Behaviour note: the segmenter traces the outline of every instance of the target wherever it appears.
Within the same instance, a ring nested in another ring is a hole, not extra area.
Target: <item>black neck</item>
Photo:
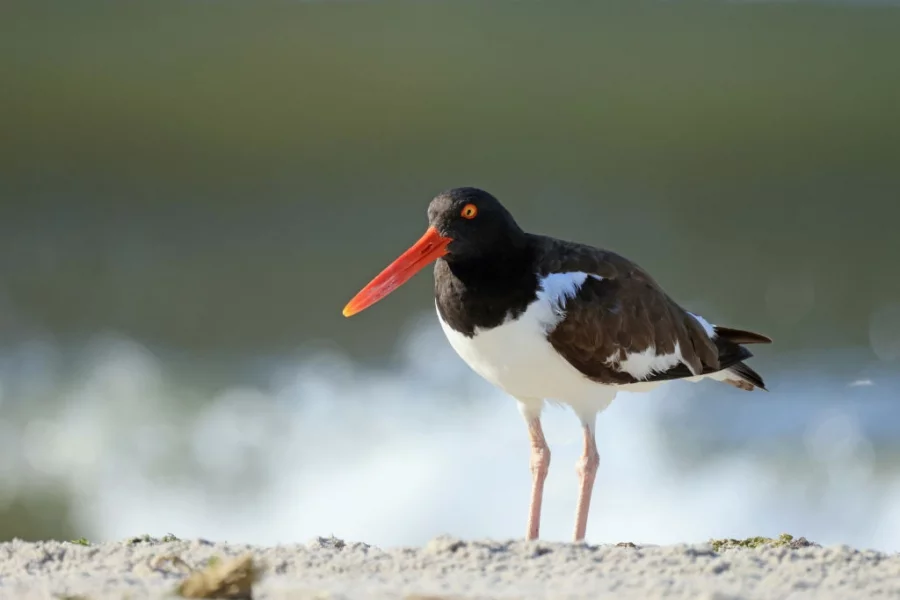
[[[474,335],[476,328],[487,329],[500,325],[508,319],[518,317],[536,297],[538,278],[532,253],[529,247],[510,250],[500,255],[492,255],[490,259],[439,260],[435,267],[435,295],[438,309],[443,320],[456,331],[468,336]]]

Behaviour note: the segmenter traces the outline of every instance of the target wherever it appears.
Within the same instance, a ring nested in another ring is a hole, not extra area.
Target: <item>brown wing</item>
[[[618,384],[681,378],[717,371],[750,356],[748,351],[735,344],[722,347],[708,336],[699,322],[670,298],[649,275],[634,263],[614,253],[542,237],[540,245],[543,255],[539,262],[546,274],[578,271],[590,274],[575,296],[566,301],[564,318],[548,335],[548,339],[557,351],[586,376],[601,383]],[[677,342],[682,362],[638,379],[621,368],[621,363],[629,354],[646,352],[649,347],[655,355],[673,354]]]

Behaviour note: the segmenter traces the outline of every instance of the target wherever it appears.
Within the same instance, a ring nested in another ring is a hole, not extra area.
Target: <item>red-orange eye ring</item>
[[[478,207],[471,203],[464,206],[461,212],[461,217],[468,219],[472,219],[476,217],[478,212]]]

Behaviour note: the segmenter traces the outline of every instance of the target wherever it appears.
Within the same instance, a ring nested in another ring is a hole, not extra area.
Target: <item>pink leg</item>
[[[539,416],[529,419],[528,426],[531,448],[531,470],[533,477],[533,481],[526,539],[531,540],[537,539],[539,534],[542,500],[545,480],[548,472],[550,460],[550,451],[544,436]]]
[[[576,523],[574,535],[574,542],[584,541],[593,487],[599,462],[599,455],[596,444],[593,425],[587,422],[583,425],[584,441],[584,448],[583,453],[576,466],[576,472],[579,478],[579,494],[576,512]]]

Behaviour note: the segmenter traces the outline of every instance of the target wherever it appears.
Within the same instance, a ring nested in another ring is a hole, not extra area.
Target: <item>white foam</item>
[[[79,530],[91,539],[119,539],[143,533],[262,543],[298,541],[329,534],[381,545],[420,544],[440,533],[500,539],[523,536],[530,483],[527,435],[514,401],[473,374],[457,359],[434,324],[416,330],[406,346],[411,357],[394,371],[372,371],[333,354],[273,365],[256,382],[211,393],[178,379],[163,361],[128,340],[100,340],[92,357],[72,380],[53,375],[48,384],[62,404],[35,416],[31,441],[3,449],[27,454],[3,457],[2,468],[20,491],[57,482],[73,493]],[[820,542],[900,550],[900,472],[879,465],[896,465],[896,448],[873,444],[863,433],[862,418],[876,423],[896,422],[895,404],[878,399],[896,396],[897,378],[881,377],[879,386],[851,387],[820,372],[796,373],[781,387],[779,373],[768,373],[772,394],[751,394],[713,383],[671,385],[647,394],[623,394],[597,421],[600,466],[588,530],[588,541],[665,543],[790,532]],[[580,450],[580,426],[569,410],[545,410],[545,431],[554,454],[546,487],[542,536],[568,541],[573,523],[576,491],[574,465]],[[5,407],[30,399],[16,395],[15,371],[5,371]],[[3,429],[29,432],[26,425],[6,420]],[[30,452],[42,470],[28,466]]]

